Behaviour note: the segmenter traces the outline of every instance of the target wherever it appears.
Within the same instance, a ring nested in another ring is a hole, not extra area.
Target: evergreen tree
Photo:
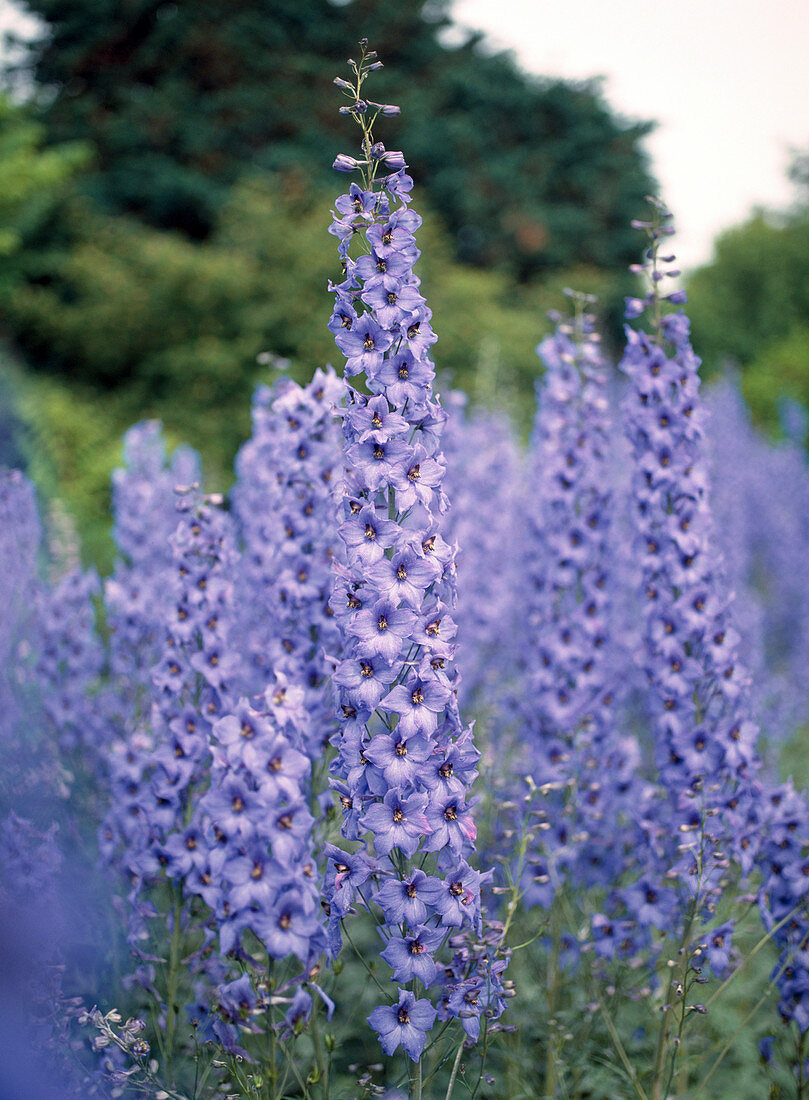
[[[447,0],[348,0],[26,0],[26,8],[44,21],[45,33],[29,52],[27,65],[41,93],[41,110],[53,141],[88,138],[98,147],[98,168],[87,184],[110,211],[135,213],[152,224],[202,238],[210,233],[230,185],[242,175],[265,169],[324,178],[339,146],[337,102],[330,77],[366,35],[388,67],[377,79],[378,94],[403,104],[402,122],[390,128],[388,143],[405,147],[428,203],[444,218],[455,238],[458,257],[476,264],[508,264],[521,275],[580,263],[617,270],[634,258],[626,228],[653,185],[641,143],[651,124],[625,122],[610,111],[597,82],[574,83],[528,78],[509,55],[485,52],[480,35],[452,48],[441,37],[450,23]]]

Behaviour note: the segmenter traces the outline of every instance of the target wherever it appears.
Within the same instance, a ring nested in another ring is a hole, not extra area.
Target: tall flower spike
[[[549,907],[556,891],[567,881],[585,888],[607,887],[620,877],[627,840],[624,822],[644,802],[644,789],[635,774],[639,753],[635,738],[618,732],[614,711],[619,678],[611,642],[612,580],[610,569],[612,494],[607,475],[607,449],[610,430],[606,370],[592,316],[587,311],[591,298],[569,292],[576,306],[575,318],[561,321],[537,349],[546,369],[537,391],[538,407],[531,449],[532,499],[527,503],[528,529],[521,565],[527,595],[522,666],[525,672],[517,687],[520,737],[528,758],[521,764],[544,794],[542,810],[547,828],[538,831],[533,870],[525,887],[525,903]]]
[[[342,544],[336,534],[335,484],[342,461],[341,434],[333,409],[343,390],[332,368],[318,370],[305,388],[288,379],[257,389],[253,405],[253,435],[236,457],[237,481],[233,491],[233,504],[244,546],[243,559],[244,644],[248,647],[256,691],[263,690],[276,672],[304,690],[307,720],[303,747],[313,761],[320,760],[334,726],[324,651],[333,654],[339,651],[339,634],[329,602],[331,591],[331,563]]]
[[[475,776],[478,753],[458,714],[454,657],[455,552],[440,535],[440,518],[448,505],[443,490],[444,462],[438,444],[446,415],[433,395],[434,366],[427,351],[436,339],[413,266],[419,255],[414,234],[422,220],[409,206],[411,183],[400,153],[389,153],[371,134],[380,107],[366,110],[362,84],[377,64],[364,43],[359,63],[351,63],[355,81],[344,90],[353,102],[349,111],[362,130],[363,159],[339,158],[336,167],[357,166],[362,178],[337,200],[333,226],[344,268],[330,325],[346,361],[346,376],[364,375],[364,391],[347,386],[343,419],[345,470],[340,534],[346,546],[346,565],[336,571],[332,605],[341,625],[345,649],[334,675],[342,721],[332,782],[343,807],[343,836],[361,843],[356,852],[331,849],[325,883],[332,946],[339,945],[339,927],[354,905],[366,906],[378,922],[393,980],[410,986],[393,1009],[377,1009],[369,1018],[387,1052],[399,1046],[417,1063],[435,1018],[459,1017],[467,1035],[477,1034],[481,1012],[493,1017],[501,1011],[499,979],[476,948],[455,952],[453,966],[437,962],[453,928],[480,929],[480,875],[468,866],[476,833],[467,789]]]
[[[731,852],[745,874],[751,868],[750,831],[746,826],[755,797],[758,762],[755,749],[757,728],[750,718],[747,674],[737,657],[738,638],[730,623],[721,559],[715,548],[707,492],[707,474],[697,360],[689,342],[689,320],[681,310],[665,313],[666,304],[679,305],[685,300],[681,291],[660,292],[665,280],[677,274],[669,267],[674,257],[660,255],[661,245],[672,232],[668,211],[655,202],[651,221],[637,224],[647,233],[646,267],[652,288],[644,299],[629,299],[627,315],[635,318],[648,309],[653,333],[627,327],[627,347],[620,366],[630,379],[624,402],[624,421],[633,456],[632,498],[637,551],[641,562],[644,632],[641,659],[648,680],[655,751],[663,804],[644,821],[650,862],[637,882],[619,895],[641,927],[671,931],[682,925],[687,911],[700,921],[710,915],[721,892]]]
[[[458,601],[454,616],[458,626],[458,648],[456,657],[464,672],[459,692],[460,709],[493,719],[505,706],[504,696],[523,648],[521,635],[523,583],[519,550],[527,493],[524,458],[513,427],[502,414],[479,410],[466,414],[465,395],[458,391],[451,393],[447,402],[448,420],[441,442],[448,467],[444,484],[453,505],[444,518],[442,532],[447,542],[459,544]]]
[[[105,610],[110,634],[110,663],[121,713],[117,716],[125,741],[127,730],[148,712],[151,699],[151,670],[158,658],[164,641],[164,624],[159,609],[166,594],[166,576],[172,571],[172,550],[169,540],[177,525],[175,490],[177,486],[187,486],[199,482],[199,458],[189,447],[178,447],[168,461],[161,426],[158,421],[144,421],[129,429],[124,438],[124,465],[112,472],[113,537],[120,552],[113,573],[104,585]]]
[[[170,540],[173,557],[172,573],[164,578],[166,611],[163,654],[152,671],[153,702],[149,723],[137,726],[125,752],[115,759],[112,774],[112,804],[102,831],[104,852],[118,858],[132,883],[129,939],[134,953],[139,954],[147,935],[147,919],[153,912],[147,892],[163,875],[183,881],[188,870],[172,849],[172,837],[183,834],[193,815],[196,797],[206,787],[211,758],[211,727],[227,707],[236,707],[244,680],[240,661],[232,646],[234,623],[233,577],[238,561],[229,516],[220,508],[221,498],[200,499],[196,491],[187,489],[178,494],[179,521]],[[220,854],[214,838],[200,838],[198,859],[207,848],[214,862]],[[138,976],[148,988],[153,982],[153,967],[147,958]]]
[[[712,477],[712,506],[731,585],[737,595],[733,607],[733,622],[741,638],[743,661],[751,671],[755,712],[769,743],[777,745],[809,721],[809,696],[805,672],[809,655],[809,589],[805,583],[804,564],[809,554],[809,468],[804,447],[789,440],[773,445],[755,430],[737,383],[727,379],[712,387],[707,398],[711,413]]]
[[[0,737],[7,762],[11,745],[17,741],[26,713],[23,692],[30,677],[37,581],[36,568],[41,535],[41,529],[33,487],[20,472],[0,469]]]

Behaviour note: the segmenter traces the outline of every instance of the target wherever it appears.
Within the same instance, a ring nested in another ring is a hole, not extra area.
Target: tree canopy
[[[336,111],[341,99],[331,84],[364,34],[387,66],[374,78],[374,96],[401,104],[402,120],[391,119],[383,138],[389,147],[402,147],[431,205],[453,234],[459,259],[478,264],[509,264],[521,275],[580,264],[615,270],[634,260],[636,245],[628,226],[654,185],[641,143],[652,124],[622,120],[609,109],[597,81],[577,83],[527,77],[508,54],[487,52],[480,35],[452,47],[444,41],[450,21],[448,0],[347,0],[26,0],[26,8],[44,21],[45,32],[26,62],[41,94],[41,113],[53,141],[90,139],[98,149],[98,165],[87,186],[110,211],[134,213],[153,224],[202,239],[211,232],[229,187],[241,176],[266,169],[324,180],[349,131]]]
[[[790,176],[796,186],[796,199],[791,209],[779,212],[758,209],[745,221],[717,237],[711,262],[695,271],[688,282],[689,308],[695,342],[709,372],[731,365],[741,369],[744,392],[759,420],[777,427],[782,396],[786,395],[809,406],[809,186],[809,154],[795,156]]]

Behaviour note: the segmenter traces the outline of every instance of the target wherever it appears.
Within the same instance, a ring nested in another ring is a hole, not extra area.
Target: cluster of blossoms
[[[388,1055],[400,1046],[417,1063],[435,1019],[459,1018],[468,1036],[477,1038],[481,1016],[498,1016],[503,1006],[499,969],[475,940],[481,931],[480,874],[468,863],[476,832],[467,790],[475,776],[479,753],[459,717],[454,662],[455,551],[440,534],[440,517],[448,506],[442,487],[444,464],[438,442],[446,415],[432,393],[434,367],[428,352],[435,338],[413,266],[419,255],[414,234],[422,219],[408,206],[412,184],[400,153],[390,153],[370,136],[373,117],[384,108],[366,103],[360,94],[366,74],[378,65],[364,47],[354,86],[340,82],[354,99],[350,111],[362,128],[365,160],[338,157],[337,169],[361,168],[364,181],[337,200],[333,227],[345,269],[330,326],[346,359],[346,377],[364,375],[366,393],[347,385],[343,420],[345,467],[341,536],[346,548],[345,564],[337,567],[332,606],[342,629],[344,652],[334,674],[342,720],[332,781],[343,808],[343,836],[362,845],[355,852],[329,847],[324,892],[330,908],[329,932],[335,950],[340,942],[340,925],[357,904],[377,917],[385,946],[381,954],[400,986],[397,1001],[376,1008],[369,1019]],[[440,951],[452,947],[451,961],[441,963]],[[364,252],[354,259],[350,249],[359,241]]]
[[[151,995],[167,1062],[184,1002],[195,1033],[244,1064],[256,1051],[316,1030],[319,965],[370,924],[392,984],[368,1017],[386,1054],[406,1053],[415,1097],[422,1094],[422,1055],[454,1020],[460,1042],[448,1096],[463,1055],[505,1008],[505,936],[519,902],[539,941],[547,910],[556,955],[596,959],[590,976],[658,970],[662,951],[679,942],[662,1016],[660,1058],[673,1001],[730,966],[735,927],[725,910],[756,870],[762,919],[780,954],[774,973],[781,1015],[801,1039],[809,1029],[809,804],[792,786],[771,784],[757,754],[756,710],[771,737],[806,720],[809,604],[803,565],[809,545],[809,482],[805,458],[794,443],[772,448],[757,439],[732,392],[714,396],[715,531],[708,499],[706,416],[693,352],[680,292],[661,293],[673,258],[659,255],[671,231],[661,207],[647,224],[649,295],[627,302],[630,320],[650,312],[651,330],[627,328],[623,437],[609,418],[609,374],[582,295],[573,321],[562,320],[537,349],[545,367],[527,460],[506,422],[491,415],[464,416],[460,394],[444,409],[435,395],[431,316],[415,272],[418,227],[404,158],[373,139],[374,119],[399,110],[364,98],[363,82],[380,64],[364,42],[343,109],[362,129],[361,157],[338,156],[334,168],[360,176],[337,201],[332,226],[343,267],[329,326],[346,361],[344,384],[329,366],[304,387],[285,379],[255,393],[252,437],[239,454],[231,503],[198,493],[198,458],[183,447],[168,460],[158,424],[140,423],[125,436],[125,465],[112,478],[118,562],[103,591],[109,645],[95,630],[96,577],[73,567],[51,584],[38,579],[40,532],[32,490],[20,475],[0,473],[0,730],[7,767],[0,779],[0,908],[36,897],[56,909],[57,838],[32,794],[68,796],[68,767],[89,759],[87,779],[110,798],[100,837],[103,856],[128,881],[129,946],[140,964],[133,978]],[[483,765],[492,784],[493,848],[514,869],[512,811],[523,827],[504,928],[485,921],[481,895],[493,876],[476,868],[472,784]],[[85,1012],[112,1084],[162,1092],[142,1020]],[[485,763],[461,714],[469,706],[490,736]],[[30,800],[31,820],[11,810],[14,792]],[[55,971],[59,953],[44,946],[41,969]],[[526,776],[531,795],[506,805]],[[727,531],[725,558],[714,545]],[[728,577],[742,598],[731,604]]]
[[[22,699],[32,655],[34,623],[33,608],[36,601],[37,575],[36,561],[41,535],[41,530],[33,488],[20,472],[0,470],[0,573],[3,583],[3,598],[0,602],[0,732],[6,756],[17,739],[25,714]]]
[[[508,703],[508,688],[525,647],[521,632],[520,602],[524,583],[519,550],[523,537],[525,474],[523,456],[506,417],[493,412],[478,411],[465,416],[465,395],[452,391],[446,404],[449,416],[441,441],[447,469],[444,487],[453,506],[445,515],[442,530],[445,540],[460,547],[458,559],[460,583],[454,617],[458,627],[456,659],[464,672],[458,695],[461,711],[474,711],[478,722],[490,723]]]
[[[152,670],[153,703],[146,723],[136,728],[126,749],[111,759],[111,806],[102,831],[102,850],[116,857],[131,881],[129,943],[137,955],[147,937],[147,920],[155,914],[148,889],[165,873],[170,878],[183,877],[192,869],[183,860],[192,850],[195,854],[193,867],[198,877],[213,876],[216,844],[199,843],[185,834],[194,807],[195,795],[207,785],[212,725],[239,687],[241,671],[238,654],[228,643],[233,616],[233,584],[230,576],[236,556],[231,524],[216,500],[201,500],[193,489],[178,493],[179,521],[168,543],[173,553],[173,575],[164,576],[163,654]],[[154,967],[146,952],[137,978],[154,993]]]
[[[281,958],[294,954],[311,965],[322,949],[316,869],[308,843],[312,820],[305,798],[311,762],[297,747],[303,744],[306,725],[302,689],[293,689],[282,676],[254,706],[242,693],[251,678],[246,657],[236,642],[240,618],[235,581],[240,561],[231,520],[218,499],[201,497],[191,489],[178,495],[179,522],[169,542],[173,555],[174,574],[163,655],[152,671],[154,699],[148,726],[115,761],[112,776],[113,804],[105,822],[106,849],[112,854],[117,840],[118,855],[133,883],[130,895],[130,945],[143,961],[136,977],[156,996],[154,961],[144,949],[149,918],[154,916],[154,887],[164,877],[175,885],[177,901],[172,914],[171,936],[197,937],[197,949],[190,960],[197,975],[192,1018],[207,1021],[206,1034],[215,1035],[227,1049],[235,1049],[240,1024],[246,1026],[260,998],[248,974],[230,981],[227,954],[240,953],[244,931],[251,931],[270,957]],[[210,1016],[212,988],[218,1013]],[[206,904],[201,907],[188,903],[194,896]],[[219,955],[209,949],[218,936]]]
[[[809,467],[803,445],[787,439],[774,446],[755,431],[738,388],[727,379],[711,390],[707,403],[711,414],[712,511],[730,586],[737,594],[732,610],[733,621],[741,640],[741,655],[752,676],[752,704],[763,733],[770,742],[781,742],[809,719],[809,694],[805,673],[809,633],[809,591],[804,580],[804,564],[809,553]]]
[[[231,497],[243,548],[242,589],[243,629],[257,691],[277,673],[303,688],[308,719],[303,748],[314,762],[320,760],[334,727],[330,694],[326,689],[329,671],[324,654],[339,651],[339,635],[330,604],[332,559],[338,553],[334,485],[342,460],[339,428],[333,409],[342,394],[342,385],[332,369],[318,370],[305,388],[286,378],[273,387],[259,386],[253,401],[253,437],[242,447],[236,461],[237,481]]]
[[[102,767],[106,737],[106,715],[90,695],[99,682],[107,657],[95,627],[94,599],[100,592],[100,582],[94,571],[84,572],[77,568],[70,571],[54,586],[40,589],[38,603],[39,632],[36,674],[48,723],[60,750],[69,757],[81,748],[88,764],[96,769]]]
[[[611,604],[615,588],[610,574],[612,493],[607,475],[607,450],[610,434],[606,371],[592,317],[585,310],[587,301],[579,296],[575,321],[562,321],[537,349],[545,365],[531,450],[531,482],[535,492],[529,504],[521,567],[528,593],[521,648],[524,671],[514,705],[527,758],[521,764],[543,793],[544,828],[539,831],[524,892],[525,904],[549,907],[565,881],[586,889],[609,887],[623,872],[623,853],[632,836],[623,836],[624,824],[644,804],[645,792],[636,776],[639,754],[634,737],[619,734],[614,712],[618,673],[611,636]]]
[[[121,713],[115,716],[123,738],[132,725],[148,713],[151,702],[151,670],[161,654],[165,632],[165,615],[161,608],[166,594],[166,577],[172,573],[172,551],[169,539],[177,527],[176,487],[197,484],[200,476],[198,455],[188,447],[178,447],[168,461],[161,426],[157,421],[142,421],[124,434],[123,466],[112,473],[113,538],[119,551],[113,573],[104,584],[104,605],[109,634],[109,665],[115,684],[115,700]]]
[[[681,304],[682,291],[660,295],[660,282],[678,273],[665,268],[674,258],[659,256],[660,245],[672,231],[658,209],[654,221],[641,224],[651,241],[647,256],[652,288],[646,301],[629,300],[628,317],[637,316],[646,306],[653,310],[653,336],[640,329],[627,328],[628,344],[620,366],[631,380],[624,400],[624,421],[633,456],[632,501],[643,598],[643,635],[640,659],[648,680],[649,713],[659,785],[657,806],[638,820],[645,841],[639,880],[612,896],[616,910],[622,903],[641,936],[687,928],[697,919],[710,921],[726,880],[732,854],[745,875],[752,866],[753,805],[758,764],[755,748],[758,730],[749,715],[749,677],[737,654],[738,638],[730,623],[721,559],[714,548],[703,439],[704,412],[699,399],[698,360],[690,347],[687,317],[680,311],[661,315],[661,303]],[[726,965],[732,924],[713,934],[718,943],[716,959],[707,954],[716,973]]]

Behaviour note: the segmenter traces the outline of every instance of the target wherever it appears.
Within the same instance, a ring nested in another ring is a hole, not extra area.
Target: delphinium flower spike
[[[108,741],[107,708],[101,705],[110,702],[110,692],[99,692],[100,679],[105,662],[105,652],[96,629],[94,599],[102,590],[95,570],[84,571],[77,566],[51,586],[40,585],[37,603],[39,625],[36,675],[44,712],[56,743],[66,760],[99,776],[104,775]]]
[[[521,633],[524,580],[519,551],[523,517],[529,493],[523,455],[515,430],[504,415],[479,409],[467,414],[465,395],[455,390],[445,400],[448,416],[441,445],[447,465],[444,487],[453,505],[444,517],[443,536],[450,543],[459,544],[458,601],[453,616],[459,629],[456,658],[463,671],[458,698],[462,712],[469,711],[491,723],[494,738],[523,646]]]
[[[708,403],[711,412],[712,504],[729,580],[736,594],[732,611],[734,625],[740,637],[743,660],[751,673],[755,714],[770,745],[779,745],[809,720],[809,695],[805,675],[809,654],[809,588],[805,583],[804,564],[809,554],[809,467],[803,446],[787,439],[773,445],[754,428],[737,383],[727,378],[709,390]]]
[[[342,394],[342,384],[332,368],[317,371],[306,387],[284,378],[273,387],[259,386],[253,401],[253,435],[236,457],[237,482],[231,495],[243,545],[243,638],[254,673],[255,690],[263,690],[275,672],[304,691],[307,718],[301,748],[315,761],[322,760],[324,747],[334,729],[328,670],[324,655],[339,652],[339,634],[329,602],[331,591],[331,563],[342,544],[336,533],[336,507],[334,489],[342,463],[341,434],[333,409]]]
[[[129,942],[134,953],[144,958],[137,976],[155,994],[153,961],[147,948],[149,920],[155,914],[150,893],[157,880],[187,875],[194,869],[203,875],[205,860],[219,860],[219,848],[200,835],[192,842],[186,833],[194,813],[196,796],[207,787],[211,758],[211,729],[227,702],[237,703],[242,679],[239,655],[230,644],[233,625],[233,573],[237,557],[231,523],[217,499],[200,499],[197,490],[187,486],[178,492],[174,533],[169,540],[173,560],[171,570],[163,576],[163,652],[152,671],[152,704],[147,720],[141,719],[132,731],[126,751],[111,774],[111,806],[102,830],[103,850],[130,879],[132,887],[129,897]],[[191,915],[179,904],[172,916],[172,935],[179,935],[178,919],[188,927]],[[188,855],[187,867],[176,846]]]
[[[166,577],[172,570],[172,550],[169,540],[177,525],[175,487],[196,484],[200,479],[198,455],[188,447],[178,447],[168,461],[160,422],[151,420],[134,425],[124,436],[123,465],[112,472],[113,537],[119,552],[112,575],[104,584],[104,603],[109,632],[109,660],[120,713],[117,717],[123,739],[136,721],[148,712],[151,702],[151,670],[160,655],[164,641],[164,616],[160,610],[166,593]]]
[[[334,289],[336,303],[330,326],[346,361],[345,376],[365,376],[362,391],[347,384],[343,417],[345,468],[340,534],[346,546],[346,565],[337,570],[332,605],[341,624],[345,649],[334,674],[342,720],[332,781],[343,808],[343,836],[360,844],[352,850],[330,849],[325,885],[333,947],[340,943],[340,925],[357,905],[376,917],[399,994],[368,1017],[388,1053],[401,1046],[417,1064],[436,1018],[458,1017],[468,1036],[477,1037],[482,1018],[497,1016],[502,1008],[498,966],[491,968],[476,939],[481,929],[480,876],[470,865],[475,829],[468,792],[479,755],[458,714],[454,652],[455,552],[440,535],[440,517],[448,505],[443,490],[444,462],[438,445],[445,414],[433,393],[434,367],[428,351],[436,339],[413,266],[419,255],[414,234],[422,220],[409,206],[412,184],[401,153],[387,151],[372,135],[376,115],[391,111],[365,99],[363,84],[378,63],[363,41],[360,62],[350,62],[355,80],[338,82],[352,101],[347,110],[362,130],[362,158],[338,157],[335,168],[359,172],[360,178],[337,202],[332,231],[337,238],[345,277]],[[454,941],[458,929],[472,934],[466,946]],[[456,953],[439,962],[449,942]]]
[[[751,717],[748,674],[738,657],[738,637],[730,623],[729,596],[714,536],[708,498],[707,461],[697,359],[690,345],[688,319],[683,311],[665,312],[686,300],[679,289],[664,293],[665,280],[677,275],[663,245],[673,231],[668,212],[655,201],[651,221],[638,223],[649,239],[644,269],[651,283],[646,298],[628,300],[627,317],[649,316],[651,333],[627,326],[627,346],[620,367],[630,378],[624,401],[624,423],[633,458],[632,497],[636,546],[640,562],[644,628],[640,659],[646,675],[655,760],[659,777],[658,803],[639,820],[639,863],[636,882],[612,894],[605,919],[623,915],[635,922],[640,944],[656,930],[683,944],[683,958],[690,959],[689,949],[700,943],[734,872],[745,876],[753,865],[760,791],[756,745],[758,729]],[[723,942],[730,943],[732,924],[724,925]]]
[[[4,748],[4,755],[7,761],[11,745],[17,741],[26,712],[24,693],[31,680],[37,580],[37,556],[42,533],[33,487],[20,472],[0,469],[0,599],[0,735]]]
[[[559,319],[554,332],[537,347],[546,370],[537,390],[537,413],[531,449],[532,498],[526,503],[527,529],[520,565],[527,594],[518,696],[514,704],[524,756],[518,771],[529,774],[542,794],[541,812],[547,825],[536,833],[531,872],[526,877],[524,903],[550,907],[556,893],[567,881],[585,890],[604,889],[620,877],[629,838],[625,824],[645,801],[645,789],[636,774],[639,752],[635,739],[619,728],[614,712],[620,680],[610,633],[613,595],[611,517],[614,506],[606,461],[610,430],[606,369],[587,296],[570,293],[575,306],[575,317]]]

